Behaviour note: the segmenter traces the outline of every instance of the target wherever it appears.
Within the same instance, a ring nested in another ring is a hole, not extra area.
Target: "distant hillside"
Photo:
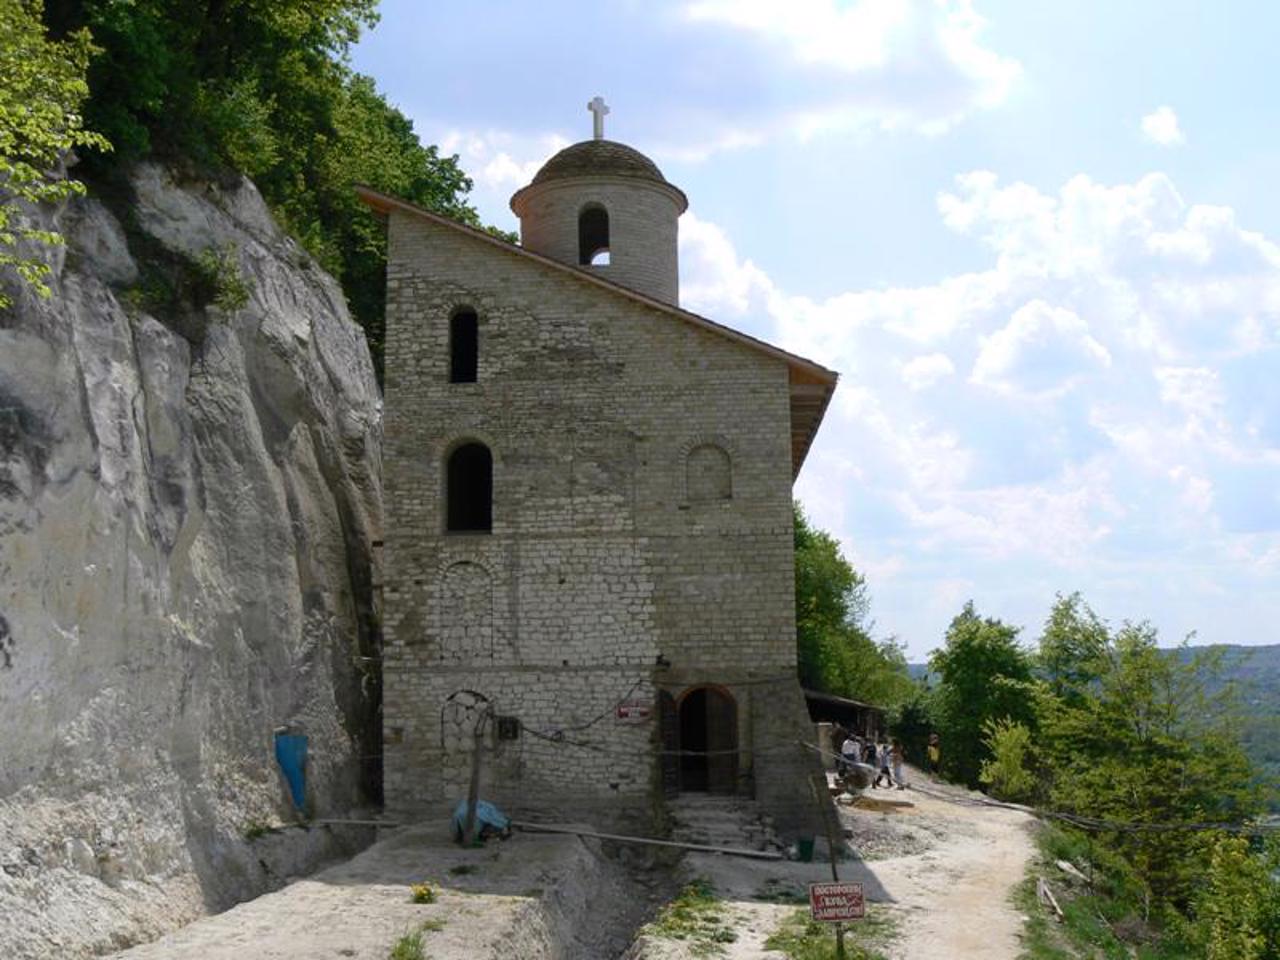
[[[1237,683],[1245,715],[1241,736],[1247,754],[1260,769],[1280,783],[1280,644],[1260,646],[1221,645],[1217,648],[1224,651],[1223,683]],[[1185,657],[1203,649],[1193,647],[1184,652]]]

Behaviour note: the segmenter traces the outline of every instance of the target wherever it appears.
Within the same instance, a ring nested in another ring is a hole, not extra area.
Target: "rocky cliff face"
[[[273,734],[283,725],[310,736],[307,804],[316,815],[332,815],[368,799],[377,782],[377,639],[372,607],[370,546],[380,535],[380,398],[362,333],[349,319],[338,285],[275,225],[252,184],[179,183],[159,166],[137,169],[119,217],[94,200],[76,202],[55,216],[69,246],[55,257],[51,299],[18,292],[14,308],[0,314],[0,954],[8,958],[86,956],[126,945],[266,889],[327,852],[335,839],[324,827],[255,840],[258,828],[294,815],[273,754]]]

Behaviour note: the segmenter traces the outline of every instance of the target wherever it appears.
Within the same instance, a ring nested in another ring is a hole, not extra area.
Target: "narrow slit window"
[[[583,209],[579,216],[579,265],[607,265],[609,261],[610,246],[608,213],[602,205],[594,204]]]
[[[473,310],[459,310],[452,315],[450,322],[450,383],[473,383],[477,381],[478,363],[478,318]]]
[[[492,507],[493,477],[491,452],[483,444],[472,442],[460,446],[449,455],[446,474],[447,530],[451,532],[490,532],[492,528]]]

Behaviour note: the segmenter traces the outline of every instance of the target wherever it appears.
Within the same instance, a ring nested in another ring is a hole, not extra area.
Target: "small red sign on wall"
[[[631,702],[627,703],[619,703],[616,708],[616,719],[624,722],[640,722],[648,720],[651,716],[652,710],[651,704],[646,703]]]
[[[812,918],[816,921],[835,922],[862,919],[865,915],[865,907],[862,882],[825,882],[810,884],[809,889]]]

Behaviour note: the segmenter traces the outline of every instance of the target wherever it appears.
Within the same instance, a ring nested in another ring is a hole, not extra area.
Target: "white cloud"
[[[691,210],[681,217],[679,225],[679,254],[682,267],[681,302],[689,310],[710,315],[742,316],[757,301],[768,298],[773,292],[773,284],[765,274],[749,260],[740,261],[730,240],[719,226],[700,219]]]
[[[542,164],[555,153],[569,145],[569,141],[556,134],[545,134],[533,137],[521,137],[504,131],[466,131],[454,129],[446,131],[436,139],[443,155],[457,154],[462,167],[473,180],[477,188],[503,190],[513,193],[521,187],[529,183]]]
[[[1005,392],[1040,398],[1058,397],[1072,388],[1081,377],[1095,369],[1109,367],[1112,363],[1110,352],[1090,334],[1087,323],[1071,310],[1054,307],[1041,300],[1034,300],[1018,308],[1004,327],[981,339],[981,346],[970,377],[971,382]]]
[[[1211,593],[1224,583],[1275,574],[1280,565],[1280,431],[1269,370],[1280,364],[1280,247],[1270,238],[1241,228],[1232,210],[1186,202],[1167,175],[1154,173],[1130,183],[1104,184],[1077,175],[1052,192],[980,171],[960,176],[937,201],[942,222],[991,250],[989,267],[917,287],[848,291],[818,301],[783,290],[715,225],[695,220],[683,264],[686,290],[697,291],[701,308],[841,371],[843,377],[799,486],[800,496],[825,500],[842,489],[842,507],[822,513],[860,557],[896,557],[890,591],[901,591],[900,607],[963,576],[965,584],[1002,584],[1003,595],[1074,588],[1124,601],[1157,583],[1175,599]],[[1123,606],[1122,616],[1154,616],[1154,609]]]
[[[984,22],[968,0],[858,0],[849,4],[831,0],[794,0],[783,5],[772,0],[695,0],[683,5],[682,18],[688,25],[713,27],[748,40],[754,46],[737,52],[746,70],[796,78],[793,89],[775,90],[770,97],[756,99],[752,117],[710,124],[711,136],[698,139],[704,154],[715,144],[741,145],[785,132],[805,139],[824,132],[872,126],[884,129],[905,129],[928,135],[942,134],[976,111],[1000,106],[1022,73],[1020,63],[983,45]],[[771,109],[759,104],[777,100]]]
[[[917,391],[925,389],[954,374],[956,368],[950,357],[941,353],[932,353],[914,357],[902,365],[901,372],[902,380],[910,390]]]
[[[1177,146],[1186,142],[1179,125],[1178,117],[1171,107],[1163,105],[1141,119],[1140,126],[1144,138],[1153,143],[1166,147]]]

